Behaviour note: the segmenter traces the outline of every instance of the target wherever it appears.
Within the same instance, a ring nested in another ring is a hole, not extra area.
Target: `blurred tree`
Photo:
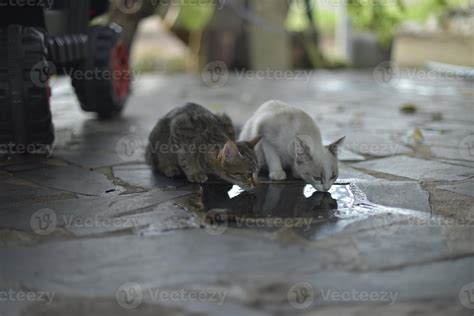
[[[390,45],[397,26],[404,21],[411,20],[417,20],[428,17],[432,15],[440,16],[450,8],[459,6],[464,3],[468,4],[468,0],[425,0],[414,2],[409,2],[405,4],[404,0],[389,1],[375,0],[348,0],[348,8],[352,23],[356,29],[362,30],[371,31],[376,33],[380,44],[386,47]]]
[[[390,45],[395,27],[400,21],[401,14],[397,11],[404,11],[404,6],[402,0],[397,0],[395,6],[384,1],[378,0],[348,0],[348,10],[351,17],[351,20],[356,28],[363,30],[368,30],[376,33],[380,44],[385,47]]]
[[[229,68],[280,69],[289,69],[295,66],[306,68],[324,67],[325,60],[319,48],[319,38],[313,12],[313,2],[309,0],[195,0],[179,1],[138,0],[113,0],[108,16],[109,20],[117,23],[123,27],[127,44],[131,47],[140,20],[157,12],[161,12],[171,30],[190,47],[195,56],[199,55],[201,64],[209,61],[220,60],[227,64]],[[285,23],[289,8],[294,1],[302,3],[305,7],[305,14],[310,21],[308,28],[301,32],[288,32]]]

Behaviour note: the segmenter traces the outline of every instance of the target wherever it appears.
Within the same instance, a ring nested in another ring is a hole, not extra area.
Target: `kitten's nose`
[[[247,184],[249,185],[242,186],[240,187],[244,190],[248,192],[252,192],[254,191],[256,187],[253,185]]]
[[[316,190],[320,192],[324,192],[324,189],[321,184],[317,183],[319,184],[312,184],[312,185]]]
[[[323,185],[322,187],[323,191],[322,189],[323,192],[328,192],[328,191],[331,187],[331,185]]]

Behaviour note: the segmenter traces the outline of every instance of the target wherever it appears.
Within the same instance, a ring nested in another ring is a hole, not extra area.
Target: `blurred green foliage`
[[[400,23],[403,13],[406,9],[402,1],[402,0],[393,1],[377,0],[348,0],[348,11],[352,22],[356,29],[373,31],[377,34],[379,42],[382,46],[386,46],[390,45],[392,37],[397,25]],[[441,0],[433,0],[437,2]]]
[[[215,10],[215,5],[212,0],[187,0],[181,2],[181,6],[180,11],[178,18],[177,23],[182,26],[190,32],[201,31],[205,28],[210,21],[214,14]]]
[[[377,34],[380,44],[384,46],[388,46],[392,39],[397,26],[402,22],[407,21],[423,21],[432,16],[438,16],[449,8],[461,6],[468,3],[468,0],[422,0],[411,2],[400,0],[348,0],[348,9],[352,22],[356,29],[373,31]]]
[[[467,7],[469,4],[469,0],[418,0],[414,1],[400,0],[348,0],[348,12],[351,18],[351,21],[355,29],[361,31],[371,31],[376,33],[381,45],[389,45],[392,39],[398,25],[406,21],[412,21],[423,22],[432,16],[438,17],[449,9],[460,7]],[[334,10],[329,10],[327,6],[323,8],[313,7],[313,15],[315,18],[315,23],[321,32],[331,35],[334,33],[337,20],[336,13],[336,4],[340,3],[338,0],[334,0]],[[289,13],[287,24],[287,28],[292,31],[301,31],[306,29],[310,26],[310,22],[306,16],[302,5],[293,5]]]
[[[188,70],[186,66],[186,62],[185,58],[181,56],[177,57],[171,56],[168,54],[157,54],[155,50],[154,52],[145,53],[141,54],[134,59],[133,64],[133,68],[135,72],[139,74],[143,73],[147,73],[158,72],[170,74],[184,72]]]
[[[296,32],[301,32],[309,28],[311,23],[309,19],[306,14],[305,9],[302,5],[297,3],[296,1],[303,1],[301,0],[295,0],[290,8],[286,22],[286,28],[291,31]],[[323,9],[313,8],[312,13],[314,22],[320,31],[321,30],[327,34],[333,34],[335,30],[336,20],[336,16],[335,12],[327,9]]]

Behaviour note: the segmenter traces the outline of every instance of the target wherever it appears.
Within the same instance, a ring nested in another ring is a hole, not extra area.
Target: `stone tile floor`
[[[122,118],[108,122],[97,121],[93,115],[81,112],[68,81],[62,77],[54,83],[52,105],[57,140],[51,157],[26,156],[0,159],[0,315],[411,315],[474,315],[474,103],[472,82],[440,78],[431,80],[408,70],[388,83],[375,80],[371,72],[341,71],[333,72],[317,71],[306,78],[283,81],[244,79],[232,74],[220,89],[204,84],[200,77],[189,75],[162,76],[158,75],[140,76],[134,84],[134,93]],[[313,115],[328,141],[346,134],[347,141],[341,156],[339,185],[334,186],[329,195],[320,195],[297,183],[270,184],[262,178],[262,189],[255,199],[243,193],[232,200],[236,213],[225,212],[216,207],[227,190],[224,184],[217,185],[223,194],[178,180],[170,180],[152,173],[142,158],[147,136],[158,118],[173,108],[189,101],[200,103],[215,111],[226,111],[240,127],[257,106],[269,99],[280,99],[300,105]],[[406,103],[416,104],[417,113],[403,114],[399,108]]]

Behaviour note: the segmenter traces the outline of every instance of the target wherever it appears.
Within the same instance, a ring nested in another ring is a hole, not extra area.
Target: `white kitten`
[[[344,137],[327,146],[323,145],[319,128],[311,117],[302,108],[290,106],[280,101],[268,101],[260,107],[250,119],[246,122],[240,135],[240,139],[250,139],[259,135],[263,136],[262,141],[255,147],[260,167],[267,167],[269,171],[269,177],[273,180],[282,180],[286,178],[285,168],[291,168],[293,177],[300,178],[313,185],[318,191],[328,191],[338,177],[338,169],[337,150],[343,141]]]

